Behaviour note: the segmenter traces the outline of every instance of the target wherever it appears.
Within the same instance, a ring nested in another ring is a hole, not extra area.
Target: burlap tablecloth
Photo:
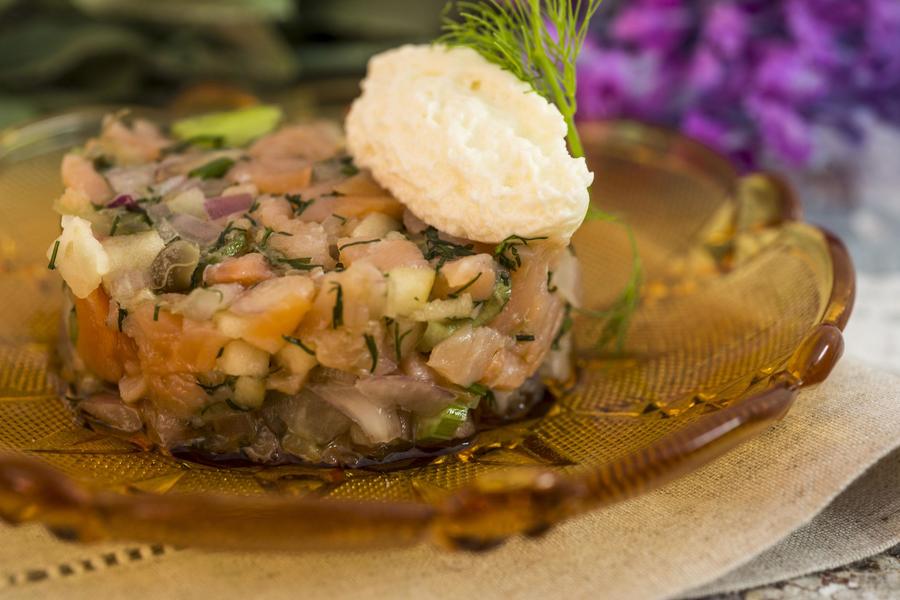
[[[57,542],[39,527],[0,528],[0,594],[5,598],[202,598],[264,597],[269,598],[502,598],[661,598],[737,589],[851,561],[880,551],[900,541],[900,452],[893,452],[900,444],[900,378],[845,359],[825,384],[802,394],[786,418],[769,431],[704,468],[657,491],[568,522],[538,540],[517,539],[492,552],[479,555],[441,552],[427,547],[377,553],[339,553],[254,555],[126,545],[82,546]]]

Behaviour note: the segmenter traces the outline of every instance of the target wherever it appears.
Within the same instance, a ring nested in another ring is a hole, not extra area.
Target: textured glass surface
[[[60,397],[54,352],[61,295],[59,277],[46,270],[45,252],[59,225],[49,206],[62,189],[57,174],[62,150],[96,130],[100,113],[82,112],[7,132],[0,142],[0,515],[12,521],[41,520],[62,535],[84,539],[129,539],[221,547],[296,549],[401,545],[426,539],[452,547],[483,549],[516,533],[537,533],[564,518],[637,494],[697,467],[758,432],[784,414],[801,386],[822,382],[843,350],[841,333],[853,301],[853,269],[840,241],[801,221],[789,191],[780,181],[762,174],[739,178],[724,159],[677,135],[631,123],[585,124],[582,134],[596,178],[594,201],[606,210],[621,214],[634,229],[647,276],[642,299],[622,355],[594,348],[600,325],[580,316],[576,321],[579,376],[542,417],[480,433],[466,449],[436,458],[382,469],[341,470],[306,467],[214,467],[172,458],[87,429],[75,422]],[[603,310],[615,296],[630,273],[630,247],[622,227],[593,221],[580,230],[573,241],[585,273],[587,307]]]

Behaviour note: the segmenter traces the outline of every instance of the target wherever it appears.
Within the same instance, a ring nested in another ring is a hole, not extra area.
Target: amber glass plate
[[[600,325],[582,317],[576,320],[579,377],[542,416],[479,434],[467,448],[443,456],[377,469],[346,470],[297,466],[227,468],[194,463],[147,451],[77,424],[60,398],[53,350],[59,327],[60,280],[46,269],[45,248],[56,235],[58,220],[50,211],[51,200],[62,190],[56,170],[63,150],[97,130],[100,112],[82,111],[7,132],[0,142],[0,516],[11,522],[40,521],[67,539],[148,541],[221,548],[254,549],[352,548],[414,544],[425,539],[446,547],[484,549],[516,534],[536,535],[564,519],[639,494],[698,467],[767,428],[787,412],[801,387],[823,381],[842,352],[842,330],[853,301],[854,277],[848,254],[838,240],[801,220],[788,188],[776,179],[760,173],[741,178],[725,159],[679,135],[628,122],[584,125],[583,135],[596,178],[594,202],[621,215],[634,229],[645,272],[642,299],[622,353],[595,347]],[[585,270],[587,307],[603,310],[629,277],[630,247],[622,227],[596,221],[582,227],[573,243]]]

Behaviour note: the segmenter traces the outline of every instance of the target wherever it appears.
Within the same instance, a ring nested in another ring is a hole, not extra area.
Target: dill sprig
[[[643,266],[638,249],[636,238],[633,229],[617,217],[595,209],[589,210],[586,220],[607,222],[624,227],[627,235],[632,255],[632,269],[625,287],[610,307],[602,311],[583,309],[574,309],[579,313],[604,322],[596,345],[598,349],[602,349],[614,341],[616,353],[622,353],[624,346],[625,338],[633,316],[640,300],[641,289],[643,281]]]
[[[532,86],[534,90],[557,107],[565,119],[568,129],[567,137],[571,153],[575,158],[585,155],[575,124],[574,117],[577,110],[576,93],[576,61],[586,38],[589,21],[599,8],[601,0],[525,0],[451,0],[447,8],[457,7],[458,18],[445,17],[443,28],[444,32],[437,42],[451,46],[471,47],[489,61],[498,65]]]

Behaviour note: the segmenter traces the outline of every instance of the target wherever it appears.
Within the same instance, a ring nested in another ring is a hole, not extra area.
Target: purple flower
[[[813,61],[798,48],[786,44],[775,43],[761,50],[762,57],[756,67],[753,85],[758,92],[777,97],[785,102],[804,104],[819,100],[829,92],[830,82],[823,68],[817,68]]]
[[[762,142],[781,158],[796,166],[801,166],[809,161],[812,156],[812,130],[808,123],[794,110],[788,105],[773,100],[756,97],[750,97],[745,103],[747,113],[756,122]]]
[[[690,15],[683,2],[672,0],[641,0],[627,3],[623,9],[617,14],[610,28],[613,39],[621,42],[662,51],[668,51],[684,42],[685,36],[691,27]]]
[[[704,42],[722,56],[733,58],[739,55],[744,49],[751,32],[750,14],[738,5],[720,2],[713,5],[710,10],[702,34]]]

